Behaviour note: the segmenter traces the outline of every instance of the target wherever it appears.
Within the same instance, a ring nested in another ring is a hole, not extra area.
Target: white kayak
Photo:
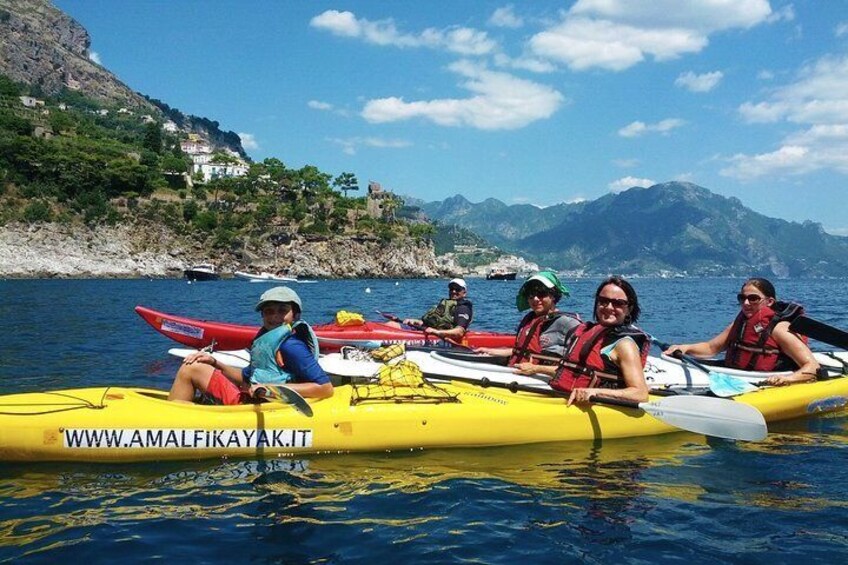
[[[488,382],[546,388],[549,377],[542,375],[520,375],[512,367],[469,359],[447,357],[444,352],[407,350],[403,358],[415,362],[428,378],[447,380],[456,379],[473,382]],[[652,389],[675,388],[705,389],[711,385],[710,375],[677,359],[663,355],[659,357],[649,356],[645,369],[646,380]],[[346,359],[343,353],[334,353],[320,356],[319,364],[329,374],[345,378],[357,378],[375,376],[385,364],[375,360]],[[845,371],[844,363],[848,363],[848,352],[838,351],[827,353],[815,352],[816,360],[833,375],[842,375]],[[753,383],[757,383],[772,375],[789,375],[791,372],[753,372],[715,366],[714,371]],[[243,367],[249,364],[250,355],[248,350],[218,351],[211,353],[218,361],[236,367]],[[168,353],[184,358],[197,350],[186,348],[172,348]],[[486,356],[479,356],[483,361]]]

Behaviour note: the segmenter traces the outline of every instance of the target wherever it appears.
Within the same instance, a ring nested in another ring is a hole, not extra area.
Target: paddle
[[[691,432],[722,438],[750,441],[760,441],[767,436],[767,428],[763,415],[755,408],[749,405],[717,398],[689,395],[666,397],[649,402],[641,402],[602,396],[594,396],[589,400],[594,403],[638,409],[669,425]],[[513,383],[505,384],[488,382],[484,384],[481,380],[481,385],[507,389],[513,392],[526,392],[567,398],[569,395],[560,391],[534,388]]]
[[[411,328],[415,331],[419,331],[425,334],[425,341],[430,336],[425,332],[424,328],[404,324],[404,320],[392,314],[386,313],[375,309],[375,313],[376,313],[389,320]],[[473,348],[464,345],[450,338],[441,336],[431,336],[437,338],[449,344],[453,347],[470,351],[473,351]]]
[[[276,402],[280,402],[292,405],[298,411],[308,417],[313,417],[313,412],[311,407],[304,398],[299,393],[292,389],[283,385],[277,385],[263,384],[255,389],[253,395],[257,398],[263,398],[270,401]]]
[[[799,316],[792,321],[789,327],[790,331],[801,334],[827,344],[832,345],[841,349],[848,349],[848,332],[839,329],[814,319],[804,316]]]
[[[672,356],[706,373],[709,380],[709,387],[711,392],[717,396],[724,398],[755,391],[765,383],[761,381],[755,384],[741,378],[715,371],[688,355],[677,350],[673,352]],[[651,338],[660,349],[664,350],[668,349],[671,345]]]

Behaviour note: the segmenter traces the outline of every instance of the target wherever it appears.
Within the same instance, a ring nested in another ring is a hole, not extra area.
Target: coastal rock
[[[196,241],[182,239],[165,228],[127,224],[89,228],[83,225],[45,224],[10,224],[0,228],[0,278],[100,278],[173,277],[182,276],[182,271],[194,264],[212,262],[225,274],[240,270],[282,271],[295,276],[325,278],[408,278],[449,276],[459,272],[459,267],[450,260],[437,259],[430,241],[409,239],[393,242],[382,242],[376,239],[335,236],[316,238],[293,236],[287,244],[274,247],[270,242],[250,250],[250,262],[243,259],[249,254],[214,251]]]

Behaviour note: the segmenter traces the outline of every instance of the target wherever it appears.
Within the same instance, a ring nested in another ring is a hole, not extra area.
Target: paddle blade
[[[767,437],[767,427],[762,413],[752,406],[718,398],[688,395],[666,397],[656,401],[639,404],[639,408],[667,424],[689,431],[717,437],[749,441],[759,441]]]
[[[265,384],[255,390],[254,395],[271,401],[291,404],[295,409],[308,417],[312,417],[313,413],[311,407],[301,395],[292,389],[281,385],[269,385]]]
[[[708,375],[710,391],[717,396],[724,398],[759,390],[759,387],[741,378],[717,372],[710,372]]]

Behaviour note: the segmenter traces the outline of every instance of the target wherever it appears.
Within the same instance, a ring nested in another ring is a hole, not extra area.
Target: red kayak
[[[136,306],[135,311],[157,331],[179,343],[199,349],[214,343],[215,348],[221,350],[234,350],[248,348],[259,329],[259,326],[245,325],[195,319],[168,314],[141,306]],[[377,347],[393,343],[404,343],[408,345],[426,345],[440,347],[450,347],[454,345],[438,338],[425,336],[421,331],[400,329],[383,323],[367,321],[362,324],[341,326],[335,323],[312,326],[319,339],[322,352],[337,351],[343,346]],[[512,347],[515,337],[511,334],[477,331],[469,331],[466,335],[468,347]]]

